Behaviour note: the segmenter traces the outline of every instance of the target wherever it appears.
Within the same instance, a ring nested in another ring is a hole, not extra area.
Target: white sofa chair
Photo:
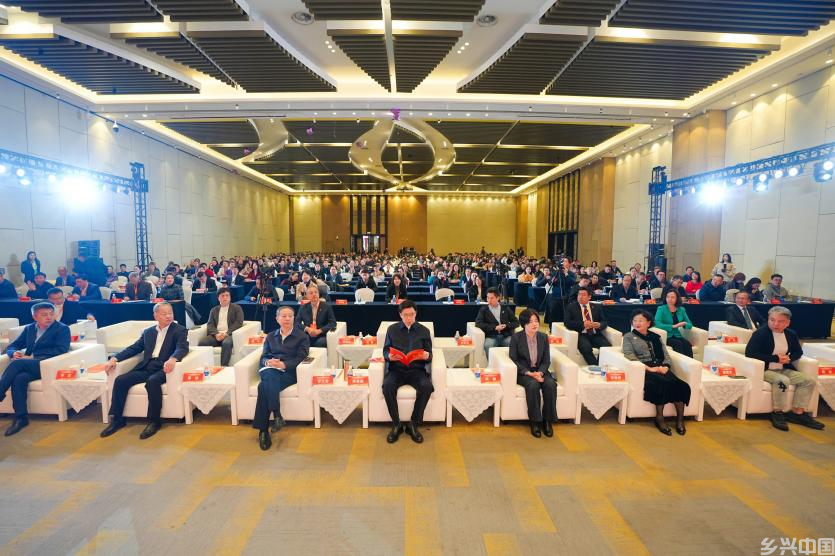
[[[551,335],[562,338],[562,344],[557,344],[565,351],[567,355],[579,365],[583,366],[587,364],[578,350],[578,343],[579,333],[566,328],[563,322],[553,322],[551,326]],[[609,326],[601,331],[604,336],[610,343],[614,347],[621,347],[623,340],[623,334],[619,331]]]
[[[437,301],[442,300],[448,298],[454,298],[455,294],[451,288],[440,288],[435,291],[435,297]]]
[[[261,324],[257,321],[244,321],[243,325],[232,333],[233,349],[230,364],[233,364],[240,359],[243,347],[246,345],[249,337],[257,335],[261,332]],[[199,346],[199,342],[207,336],[207,323],[188,331],[188,342],[191,347]],[[212,347],[214,355],[214,365],[220,365],[221,347]]]
[[[376,334],[377,336],[377,345],[381,350],[384,345],[385,337],[389,327],[399,321],[382,321],[379,326]],[[416,321],[428,328],[432,341],[435,337],[434,324],[432,321],[424,321],[426,322]]]
[[[739,340],[739,344],[747,344],[753,334],[752,330],[730,325],[725,321],[709,321],[708,333],[709,337],[717,338],[720,334],[723,336],[736,336]]]
[[[113,290],[109,287],[103,286],[99,286],[99,290],[101,295],[101,298],[106,301],[109,301],[111,297]]]
[[[428,422],[442,422],[446,420],[446,399],[445,395],[447,368],[442,349],[433,349],[431,365],[431,377],[434,389],[424,412],[423,421]],[[373,422],[390,422],[391,420],[385,401],[382,390],[384,375],[384,362],[372,362],[369,367],[369,420]],[[405,384],[398,391],[397,398],[400,415],[403,422],[407,421],[412,412],[416,396],[415,388]],[[374,352],[373,358],[382,357],[382,347]]]
[[[509,357],[509,348],[497,348],[490,349],[489,368],[500,370],[503,395],[501,402],[501,420],[528,420],[527,405],[524,388],[517,384],[517,367]],[[557,382],[557,419],[574,419],[576,415],[576,404],[578,392],[578,380],[579,366],[563,351],[552,346],[550,350],[551,362],[551,370]]]
[[[746,414],[763,413],[770,413],[774,410],[772,400],[772,385],[764,380],[765,363],[745,356],[745,344],[723,344],[721,345],[710,345],[705,348],[705,361],[716,361],[720,363],[728,363],[735,367],[737,374],[745,376],[752,382],[748,397]],[[814,380],[816,385],[809,402],[810,406],[808,409],[813,415],[817,415],[819,396],[817,385],[818,361],[804,355],[795,365],[798,370]],[[783,411],[788,410],[793,400],[794,386],[789,385],[787,401],[788,408],[778,408]]]
[[[355,302],[362,303],[368,303],[374,301],[375,291],[370,288],[360,288],[355,291]]]
[[[326,339],[327,343],[327,364],[330,366],[335,366],[339,365],[339,354],[338,352],[339,338],[347,336],[347,322],[337,321],[335,329],[327,333]]]
[[[89,333],[90,325],[90,321],[86,321],[82,322],[79,322],[69,325],[71,337],[75,337],[80,336],[83,331],[88,337],[84,340],[92,338]],[[9,342],[15,341],[25,329],[26,325],[23,325],[8,329],[8,334]]]
[[[630,387],[627,406],[627,416],[631,418],[654,417],[657,413],[654,405],[644,400],[643,395],[645,375],[644,365],[640,362],[628,360],[623,353],[622,347],[605,347],[600,349],[600,364],[609,366],[625,372]],[[700,388],[702,367],[701,362],[685,356],[668,349],[672,364],[670,370],[679,378],[689,384],[691,391],[691,398],[684,411],[684,416],[697,416],[702,405]],[[664,409],[664,416],[675,416],[675,407],[671,404],[667,404]]]
[[[709,333],[705,330],[694,326],[692,329],[682,329],[682,336],[691,343],[693,351],[693,358],[699,361],[703,361],[704,348],[707,346]],[[662,341],[666,346],[667,338],[667,332],[655,326],[650,329],[662,337]],[[669,350],[673,349],[667,346]]]
[[[137,341],[144,330],[158,324],[155,320],[149,321],[127,321],[104,327],[98,329],[96,337],[99,344],[105,345],[107,353],[116,353],[127,347]]]
[[[183,419],[185,415],[185,405],[180,389],[183,373],[196,370],[201,367],[213,366],[213,353],[210,347],[191,347],[187,356],[181,361],[176,364],[174,370],[166,376],[166,381],[162,386],[163,399],[162,404],[161,417],[171,419]],[[124,408],[123,417],[146,417],[148,409],[148,398],[145,383],[140,383],[130,388]],[[115,371],[108,375],[108,389],[112,399],[113,385],[117,376],[127,373],[142,361],[142,353],[118,363]]]
[[[327,358],[327,350],[320,348],[311,348],[309,356],[313,359],[310,363],[300,364],[297,368],[297,383],[283,390],[280,395],[281,416],[288,421],[314,421],[313,401],[311,395],[313,374],[322,374],[326,368]],[[253,420],[254,416],[258,390],[261,349],[249,354],[235,364],[235,394],[239,419]]]
[[[41,361],[40,367],[41,379],[29,382],[27,401],[29,413],[52,415],[57,415],[60,421],[65,421],[67,417],[66,405],[54,387],[55,375],[58,370],[68,369],[75,365],[80,365],[82,361],[88,366],[105,362],[105,354],[103,346],[91,343],[72,343],[68,353]],[[11,392],[8,392],[4,401],[0,403],[0,413],[13,413],[13,408]],[[11,361],[7,355],[1,355],[0,360],[0,375],[4,372]]]
[[[20,326],[18,318],[0,318],[0,331],[3,331],[18,327]]]

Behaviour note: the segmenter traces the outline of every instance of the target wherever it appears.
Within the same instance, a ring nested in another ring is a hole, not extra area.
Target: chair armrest
[[[11,358],[4,354],[4,355],[0,356],[0,375],[7,368],[11,361]]]
[[[207,324],[203,324],[196,328],[188,330],[188,342],[190,347],[194,346],[198,346],[200,341],[207,336]]]
[[[115,336],[126,334],[132,329],[133,324],[130,320],[99,328],[96,333],[97,343],[106,344],[108,339]]]
[[[480,366],[483,366],[486,362],[484,351],[485,334],[483,330],[479,329],[474,322],[467,322],[466,335],[472,338],[474,353],[473,361]]]
[[[241,402],[249,397],[249,390],[250,384],[257,376],[262,350],[255,350],[243,358],[234,365],[236,398]]]
[[[810,357],[804,356],[795,362],[796,369],[817,383],[818,377],[819,360]]]
[[[371,392],[381,393],[382,384],[384,379],[384,362],[371,362],[368,369],[369,379],[369,387]],[[378,347],[378,349],[375,349],[372,354],[372,358],[382,357],[382,348]],[[377,345],[381,346],[382,344]]]
[[[760,383],[764,380],[765,363],[755,359],[746,357],[744,354],[744,347],[737,344],[730,344],[727,346],[709,345],[705,347],[704,362],[716,361],[719,363],[729,363],[735,367],[737,374],[747,377],[752,383],[752,387],[758,388]],[[743,349],[742,354],[738,351],[740,347]]]
[[[649,329],[653,332],[654,332],[660,336],[662,344],[666,344],[668,335],[666,331],[662,329],[656,327],[652,327]]]
[[[24,326],[19,326],[13,327],[8,329],[9,335],[9,343],[14,342],[23,332],[25,328],[25,324]]]
[[[509,357],[509,348],[494,348],[490,350],[488,368],[499,371],[503,396],[511,399],[514,395],[514,390],[517,383],[517,377],[518,371],[516,365]]]
[[[709,336],[708,331],[694,326],[690,329],[683,329],[682,332],[683,336],[695,347],[699,348],[703,348],[707,345]]]
[[[347,336],[347,323],[338,321],[335,328],[327,333],[326,337],[327,353],[327,363],[331,365],[336,365],[338,361],[338,352],[339,338]],[[378,344],[382,347],[382,342]]]
[[[562,338],[563,344],[577,351],[579,333],[575,331],[570,330],[561,322],[553,322],[551,326],[551,334]]]
[[[747,344],[753,334],[752,330],[730,325],[725,321],[710,321],[708,330],[710,336],[716,337],[720,334],[727,336],[737,336],[740,344]]]
[[[54,381],[57,370],[67,369],[74,365],[80,365],[82,359],[87,367],[96,364],[105,362],[105,346],[100,344],[82,343],[71,344],[70,352],[47,359],[41,361],[40,366],[41,379],[46,384],[50,384]]]
[[[443,350],[439,349],[433,349],[432,353],[431,370],[431,378],[435,391],[441,395],[445,392],[446,387],[447,367],[444,355]]]
[[[691,393],[698,391],[701,380],[702,367],[702,363],[694,359],[670,350],[669,353],[671,360],[671,371],[680,379],[688,383],[691,389]]]
[[[310,398],[312,383],[312,376],[315,374],[320,374],[327,368],[327,358],[328,350],[323,348],[310,348],[309,356],[314,359],[310,363],[298,365],[296,373],[297,375],[297,386],[299,398]]]
[[[565,354],[559,350],[551,350],[552,364],[558,384],[562,386],[567,396],[576,395],[578,386],[578,380],[579,366]]]
[[[627,380],[633,392],[642,392],[643,390],[645,375],[645,370],[644,366],[641,362],[629,360],[618,347],[601,347],[600,352],[599,361],[600,365],[608,364],[611,367],[625,372],[627,376]]]
[[[112,393],[112,391],[114,382],[117,377],[130,371],[138,365],[142,360],[142,355],[137,355],[117,363],[115,370],[109,373],[107,377],[108,387]]]
[[[606,328],[602,330],[603,335],[605,336],[613,347],[621,347],[623,343],[623,334],[619,331],[608,325]]]
[[[259,334],[261,330],[261,323],[257,321],[244,321],[243,325],[232,333],[232,338],[234,349],[237,350],[246,345],[248,338]],[[191,339],[189,339],[190,345],[197,345],[195,344],[191,344]]]

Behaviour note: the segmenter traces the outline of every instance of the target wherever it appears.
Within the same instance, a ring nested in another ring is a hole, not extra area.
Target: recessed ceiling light
[[[827,64],[831,64],[833,63],[833,59],[828,59],[824,62]]]
[[[464,46],[469,46],[470,44],[469,42],[465,42]]]
[[[777,88],[779,85],[778,83],[774,83],[770,86],[773,88]]]
[[[325,40],[325,44],[328,45],[330,45],[330,41],[329,40]]]
[[[291,19],[295,22],[301,25],[308,25],[313,24],[314,18],[309,12],[299,11],[292,14]]]
[[[735,101],[732,101],[732,105],[735,106],[738,104],[737,101],[733,100]]]
[[[429,111],[428,116],[433,116],[433,114],[434,113],[430,112]]]
[[[750,98],[752,98],[756,97],[756,93],[751,93],[750,96]]]
[[[491,27],[495,25],[498,21],[498,17],[493,15],[487,14],[479,16],[476,20],[477,24],[482,27]]]

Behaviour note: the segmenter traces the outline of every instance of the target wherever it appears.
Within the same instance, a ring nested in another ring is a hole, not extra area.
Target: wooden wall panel
[[[579,203],[578,258],[586,264],[596,259],[601,266],[612,259],[614,203],[616,158],[605,158],[580,171]]]
[[[396,195],[389,198],[388,213],[388,248],[390,253],[395,253],[402,247],[413,247],[420,252],[428,251],[427,240],[427,197],[410,195],[400,196]]]
[[[322,241],[323,249],[327,252],[338,252],[343,249],[349,250],[350,243],[349,222],[349,216],[350,198],[346,195],[329,195],[322,198],[321,220],[322,232]]]

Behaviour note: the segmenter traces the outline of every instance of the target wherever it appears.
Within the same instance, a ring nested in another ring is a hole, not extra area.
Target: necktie
[[[747,308],[743,308],[743,313],[747,326],[748,329],[753,330],[756,328],[748,312]]]
[[[318,304],[314,306],[312,306],[312,321],[310,327],[314,329],[317,329],[316,318],[318,310]]]
[[[591,322],[592,322],[592,318],[589,310],[588,305],[583,305],[582,308],[583,310],[584,320]],[[586,332],[594,334],[596,330],[592,329],[591,329]]]

